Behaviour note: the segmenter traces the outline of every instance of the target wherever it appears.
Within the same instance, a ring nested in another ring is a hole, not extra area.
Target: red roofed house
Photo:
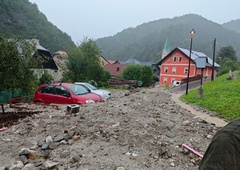
[[[103,66],[104,70],[109,71],[112,76],[114,77],[119,76],[123,73],[123,69],[127,66],[129,65],[127,64],[120,64],[116,63],[118,64],[106,64]]]
[[[161,69],[160,74],[160,84],[163,85],[173,85],[173,81],[176,81],[183,82],[183,80],[187,78],[188,72],[188,68],[190,51],[189,50],[177,47],[173,50],[160,61],[157,65],[160,65]],[[190,65],[190,69],[189,78],[194,77],[198,75],[202,75],[204,77],[211,77],[212,73],[213,60],[207,56],[203,53],[195,51],[192,51],[191,56]],[[216,75],[216,68],[221,67],[216,63],[214,61],[214,75]]]

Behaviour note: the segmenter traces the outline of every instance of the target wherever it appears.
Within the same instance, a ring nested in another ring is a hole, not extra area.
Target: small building
[[[111,75],[112,77],[116,77],[121,75],[123,73],[123,69],[127,66],[129,65],[127,64],[106,64],[103,66],[104,70],[108,71]]]
[[[190,51],[187,49],[177,47],[168,54],[158,63],[157,64],[160,68],[160,80],[159,80],[161,85],[168,85],[172,86],[174,81],[184,82],[182,81],[187,78],[188,74],[188,70]],[[203,53],[202,52],[192,51],[191,53],[189,77],[192,78],[200,75],[201,77],[205,77],[205,79],[208,79],[212,74],[213,60]],[[214,76],[216,76],[216,69],[220,67],[217,63],[214,63]]]
[[[54,77],[56,76],[54,75],[58,72],[58,68],[49,50],[40,45],[39,40],[34,38],[34,39],[31,40],[30,43],[34,44],[36,48],[36,50],[33,54],[33,57],[42,57],[44,61],[43,60],[42,68],[36,68],[32,70],[34,70],[34,74],[36,75],[38,79],[45,73],[43,72],[47,72]]]

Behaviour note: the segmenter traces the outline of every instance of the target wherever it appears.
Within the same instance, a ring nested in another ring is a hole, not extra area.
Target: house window
[[[175,78],[172,78],[171,80],[172,84],[175,80]]]
[[[120,70],[119,66],[118,68],[117,66],[117,72]]]
[[[178,61],[182,61],[182,57],[180,55],[178,59],[180,60]]]
[[[175,56],[173,56],[173,61],[176,61],[177,59],[177,57]]]
[[[164,77],[164,83],[167,83],[167,79],[168,78]]]
[[[173,67],[172,69],[172,73],[176,73],[176,67]]]
[[[188,68],[184,68],[184,73],[188,73]]]
[[[169,72],[168,71],[168,67],[165,67],[164,70],[165,73]]]

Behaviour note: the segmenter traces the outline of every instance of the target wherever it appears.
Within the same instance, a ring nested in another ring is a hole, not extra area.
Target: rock
[[[7,167],[0,167],[0,170],[9,170],[9,168]]]
[[[207,138],[210,139],[214,136],[211,135],[207,135]]]
[[[43,150],[42,152],[43,156],[45,159],[49,157],[50,153],[50,151],[48,150]]]
[[[38,140],[37,144],[38,146],[42,146],[45,142],[46,139],[44,138],[40,138],[42,139]]]
[[[71,153],[72,152],[67,151],[63,151],[60,155],[61,158],[65,158],[70,157]]]
[[[49,148],[49,145],[46,143],[44,143],[41,148],[43,150],[45,150]]]
[[[38,145],[34,145],[29,148],[31,150],[37,150],[38,149]]]
[[[20,161],[23,162],[24,166],[25,165],[30,162],[28,160],[28,159],[25,155],[21,155],[19,158]]]
[[[21,170],[40,170],[38,168],[33,165],[34,164],[28,163],[30,164],[25,165],[23,169]]]
[[[75,135],[72,137],[73,141],[76,141],[80,139],[80,136],[79,135]]]
[[[48,146],[49,144],[49,149],[51,149],[52,150],[57,148],[58,146],[58,144],[56,143],[49,143]]]
[[[53,141],[55,142],[59,142],[63,140],[64,140],[64,136],[60,134],[58,135],[55,137],[54,137]]]
[[[183,126],[187,126],[191,124],[191,122],[187,120],[183,122]]]
[[[48,144],[53,142],[53,140],[51,136],[47,136],[46,141],[47,145]]]
[[[19,156],[24,155],[24,156],[28,156],[30,152],[30,149],[28,148],[22,148],[20,152]]]
[[[45,168],[49,168],[50,169],[55,167],[60,164],[57,162],[53,162],[49,160],[45,161],[44,164]]]
[[[32,162],[35,167],[39,167],[39,166],[43,165],[44,160],[35,160]]]
[[[169,132],[165,135],[170,138],[174,138],[176,136],[175,133],[171,132]]]
[[[123,167],[117,167],[116,170],[125,170],[125,168]]]
[[[8,169],[11,170],[21,169],[25,166],[24,165],[22,161],[15,161],[17,162]]]
[[[170,163],[171,168],[172,167],[175,167],[175,163],[171,162],[173,163]]]

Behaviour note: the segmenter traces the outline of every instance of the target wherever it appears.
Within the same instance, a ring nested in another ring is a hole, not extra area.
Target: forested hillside
[[[236,32],[240,33],[240,19],[236,19],[238,20],[233,20],[229,22],[223,24],[224,27],[229,29],[232,30],[236,31]]]
[[[74,44],[70,36],[64,33],[50,22],[49,22],[44,14],[40,12],[36,4],[33,4],[27,0],[0,0],[0,33],[7,35],[11,37],[17,35],[23,36],[25,38],[32,38],[34,37],[40,39],[40,44],[49,50],[53,53],[59,50],[65,50],[69,45]]]
[[[171,43],[171,48],[179,47],[188,48],[190,47],[190,40],[189,33],[192,28],[195,28],[196,34],[193,39],[193,50],[202,51],[210,57],[212,57],[213,53],[213,41],[215,37],[217,41],[216,52],[222,47],[230,45],[234,47],[238,53],[240,50],[240,34],[236,33],[236,32],[226,28],[221,25],[208,20],[198,15],[194,14],[189,14],[179,17],[175,17],[171,19],[162,19],[143,24],[138,26],[134,28],[130,28],[126,29],[119,33],[113,36],[109,37],[101,38],[96,41],[102,51],[102,55],[108,59],[124,61],[131,57],[135,58],[141,61],[146,61],[157,62],[161,60],[161,56],[164,45],[167,38]]]

